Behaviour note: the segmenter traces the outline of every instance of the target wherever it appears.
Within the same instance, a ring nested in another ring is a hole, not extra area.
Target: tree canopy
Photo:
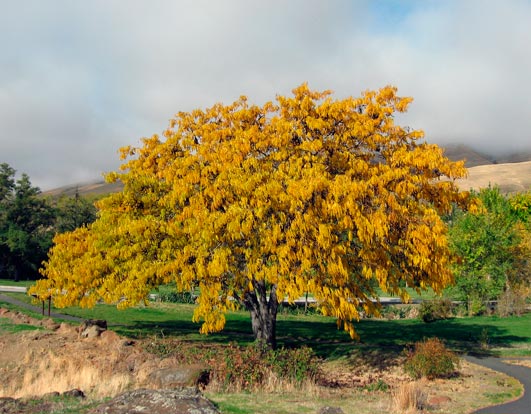
[[[485,301],[498,299],[504,291],[530,286],[531,254],[531,241],[529,229],[526,225],[531,214],[531,206],[529,195],[525,193],[508,196],[502,195],[498,187],[482,189],[472,196],[479,198],[482,206],[481,210],[471,214],[457,209],[452,216],[449,233],[451,250],[461,259],[454,264],[456,283],[452,289],[458,299],[466,301],[469,313],[473,315],[484,310]]]
[[[293,96],[280,96],[262,106],[250,105],[244,96],[230,105],[217,104],[209,109],[178,113],[162,136],[143,139],[142,146],[122,148],[122,171],[109,174],[108,180],[122,180],[125,189],[98,202],[98,219],[87,227],[57,236],[42,273],[45,277],[31,291],[44,299],[52,295],[57,306],[76,304],[92,306],[99,298],[122,307],[137,305],[157,285],[175,281],[178,290],[200,289],[193,320],[202,322],[201,333],[220,331],[225,325],[224,313],[241,305],[250,311],[255,337],[274,346],[277,304],[285,298],[291,302],[308,291],[315,296],[323,313],[337,318],[338,324],[356,338],[353,322],[363,313],[377,314],[375,286],[408,299],[403,284],[440,291],[452,281],[446,226],[439,215],[450,211],[453,202],[466,207],[469,193],[460,192],[453,181],[467,175],[463,163],[449,161],[438,146],[423,142],[423,132],[396,125],[394,114],[405,111],[412,99],[398,97],[393,86],[363,93],[359,98],[333,99],[330,91],[314,92],[305,83],[293,90]]]
[[[17,280],[21,278],[37,278],[40,264],[46,257],[48,249],[52,246],[54,211],[43,199],[39,197],[40,191],[38,187],[32,186],[29,177],[25,174],[15,181],[15,170],[6,163],[1,163],[0,168],[0,276]]]

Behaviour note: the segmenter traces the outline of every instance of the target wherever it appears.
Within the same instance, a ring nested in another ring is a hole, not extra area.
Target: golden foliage
[[[163,135],[144,139],[141,148],[122,148],[122,172],[109,175],[110,180],[122,180],[125,190],[99,202],[99,219],[89,227],[58,237],[42,272],[45,277],[31,292],[43,298],[52,295],[58,305],[80,304],[88,307],[100,298],[126,307],[144,299],[153,286],[174,280],[180,290],[198,286],[200,293],[194,319],[204,321],[201,331],[206,333],[223,329],[225,311],[234,307],[253,286],[253,281],[265,281],[267,287],[276,286],[278,298],[294,300],[309,290],[319,302],[324,314],[336,317],[340,326],[356,337],[352,322],[359,317],[359,312],[378,313],[378,309],[369,299],[374,296],[375,281],[384,291],[407,298],[407,293],[398,285],[404,280],[409,286],[430,287],[439,292],[451,282],[446,229],[438,214],[449,211],[452,203],[467,204],[468,194],[459,192],[453,180],[466,176],[464,164],[448,161],[439,147],[422,142],[423,132],[395,125],[394,113],[406,111],[411,99],[398,97],[394,87],[365,92],[361,97],[333,100],[330,92],[314,92],[304,84],[293,90],[293,97],[278,96],[275,102],[261,106],[250,105],[244,96],[229,106],[218,104],[209,109],[177,114]]]

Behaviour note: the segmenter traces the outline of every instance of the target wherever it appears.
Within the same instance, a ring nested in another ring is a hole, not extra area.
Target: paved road
[[[37,313],[42,313],[42,307],[35,306],[21,301],[16,299],[9,296],[4,295],[0,293],[0,301],[9,303],[13,305],[19,306]],[[78,322],[83,322],[85,319],[77,317],[58,313],[51,312],[50,315],[51,317],[66,320]],[[47,311],[46,314],[47,316]]]
[[[531,414],[531,368],[504,363],[500,358],[492,357],[481,357],[468,355],[463,357],[468,361],[506,374],[519,380],[524,385],[524,394],[517,400],[508,403],[485,408],[476,411],[472,414]]]
[[[0,286],[0,292],[9,292],[22,293],[26,293],[27,289],[26,287],[14,286]]]

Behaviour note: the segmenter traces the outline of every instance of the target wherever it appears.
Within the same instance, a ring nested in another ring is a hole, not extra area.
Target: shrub
[[[386,306],[383,306],[380,313],[382,317],[389,320],[404,319],[408,319],[414,317],[416,317],[417,313],[416,307],[408,305],[390,305]]]
[[[407,351],[407,356],[404,368],[409,375],[416,379],[423,377],[430,379],[446,377],[454,374],[459,363],[459,359],[454,353],[447,349],[440,339],[434,337],[415,343],[414,349]]]
[[[378,381],[372,382],[364,386],[363,389],[369,392],[386,392],[389,390],[389,386],[384,380],[380,379],[376,380]]]
[[[289,384],[296,387],[300,386],[306,381],[314,381],[318,373],[318,360],[311,348],[305,347],[294,349],[283,348],[276,350],[271,350],[260,344],[245,346],[230,344],[226,346],[193,344],[181,341],[157,339],[153,339],[145,345],[145,349],[162,357],[171,357],[182,363],[200,363],[210,367],[210,381],[214,386],[226,391],[249,391],[270,389],[277,384]]]
[[[298,386],[308,379],[312,381],[316,378],[318,371],[318,362],[312,349],[307,347],[303,347],[296,349],[289,349],[283,348],[276,350],[272,350],[265,348],[259,344],[244,347],[232,345],[225,347],[222,364],[218,359],[213,368],[214,378],[224,389],[249,390],[264,389],[270,387],[273,382],[285,382]]]
[[[468,316],[472,317],[473,316],[478,316],[482,315],[487,312],[486,311],[487,309],[484,302],[476,295],[470,296],[467,302],[467,306]]]
[[[308,379],[312,380],[315,379],[318,373],[318,367],[317,360],[313,351],[311,348],[303,346],[303,347],[295,349],[290,349],[282,348],[276,351],[268,351],[268,363],[279,378],[285,379],[299,384]]]
[[[452,302],[448,299],[435,299],[437,300],[423,301],[421,304],[419,310],[419,317],[425,322],[432,322],[443,319],[447,319],[453,316],[452,311]]]
[[[161,302],[177,303],[188,304],[194,304],[197,296],[190,292],[181,292],[171,291],[169,292],[160,292],[158,295],[158,300]]]
[[[487,328],[483,328],[480,333],[478,339],[479,344],[481,348],[481,349],[485,350],[489,348],[490,339],[488,330]]]
[[[518,289],[509,289],[502,293],[498,299],[496,310],[497,315],[501,317],[507,317],[513,315],[521,315],[525,313],[527,304],[526,300],[530,293],[524,288]]]

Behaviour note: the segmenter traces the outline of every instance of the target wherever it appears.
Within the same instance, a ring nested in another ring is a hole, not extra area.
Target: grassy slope
[[[7,333],[15,333],[19,332],[37,330],[42,328],[25,324],[16,324],[12,323],[10,319],[6,318],[0,317],[0,334]]]

